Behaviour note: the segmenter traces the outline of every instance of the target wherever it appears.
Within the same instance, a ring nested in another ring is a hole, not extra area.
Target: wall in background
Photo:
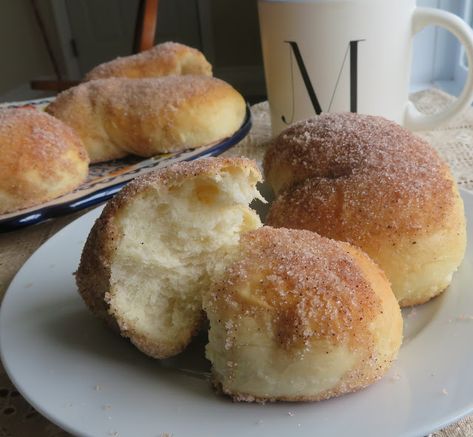
[[[95,66],[103,62],[122,56],[131,54],[132,50],[135,26],[135,20],[138,8],[138,0],[65,0],[63,8],[68,20],[71,34],[70,41],[74,41],[73,46],[79,69],[79,79]],[[59,10],[59,2],[55,2],[55,9]]]
[[[156,42],[174,40],[202,49],[213,65],[215,75],[231,83],[245,95],[263,99],[265,91],[256,3],[254,0],[160,0]],[[120,55],[125,56],[130,54],[136,12],[137,0],[39,0],[37,4],[60,71],[66,79],[80,79],[92,66]],[[0,0],[0,48],[5,65],[0,72],[0,101],[27,99],[41,96],[29,89],[29,81],[34,78],[43,77],[56,78],[38,25],[35,18],[30,0]]]
[[[0,51],[2,58],[0,73],[0,95],[3,100],[8,100],[12,90],[28,87],[28,82],[35,77],[53,75],[53,69],[48,57],[47,51],[34,15],[33,9],[29,0],[0,0]]]
[[[213,64],[215,75],[231,83],[249,98],[264,98],[265,91],[257,13],[256,0],[161,0],[158,24],[157,41],[176,40],[202,49]],[[94,64],[105,61],[116,56],[129,54],[137,0],[38,0],[38,5],[61,73],[68,79],[78,79]],[[49,76],[54,79],[54,73],[30,0],[0,0],[0,48],[3,60],[0,72],[0,101],[40,97],[29,89],[29,81],[34,78]],[[433,83],[456,95],[464,83],[459,78],[458,70],[465,76],[464,68],[457,68],[461,53],[455,38],[442,29],[429,27],[415,37],[412,76],[413,89],[425,88]],[[438,7],[449,10],[462,16],[467,4],[473,9],[473,0],[417,0],[418,5]]]
[[[251,101],[257,101],[264,100],[266,95],[257,8],[257,0],[198,0],[200,16],[203,47],[204,52],[213,66],[215,75],[230,83],[241,92]]]

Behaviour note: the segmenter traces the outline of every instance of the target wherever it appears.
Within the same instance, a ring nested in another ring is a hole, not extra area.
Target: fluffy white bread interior
[[[240,401],[288,401],[321,400],[360,389],[377,380],[386,372],[399,350],[402,338],[402,319],[399,306],[384,274],[365,253],[351,245],[324,238],[312,232],[264,227],[241,236],[239,257],[229,266],[221,278],[204,297],[204,306],[210,323],[209,340],[206,353],[211,362],[214,382],[225,393]]]
[[[124,189],[106,208],[94,227],[85,246],[77,276],[79,289],[87,304],[97,313],[107,318],[119,327],[120,331],[145,353],[156,358],[170,357],[183,350],[200,327],[202,320],[202,292],[208,289],[211,277],[222,269],[238,244],[241,233],[262,226],[258,216],[248,205],[255,198],[260,196],[255,185],[262,177],[252,160],[211,158],[189,163],[181,163],[137,180]]]

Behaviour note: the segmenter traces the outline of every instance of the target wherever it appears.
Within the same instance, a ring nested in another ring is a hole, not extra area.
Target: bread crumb
[[[442,389],[442,394],[446,396],[448,395],[448,390],[445,388]]]
[[[292,417],[296,414],[293,412],[289,411],[288,414],[291,418]]]
[[[396,373],[392,376],[391,376],[390,380],[393,381],[398,381],[402,378],[401,377],[399,373]]]

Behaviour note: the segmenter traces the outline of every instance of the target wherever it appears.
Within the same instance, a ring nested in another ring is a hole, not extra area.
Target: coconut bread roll
[[[330,238],[348,242],[361,248],[384,270],[401,305],[406,306],[424,303],[440,293],[449,285],[464,256],[466,245],[466,227],[462,200],[448,166],[428,143],[396,124],[381,117],[349,113],[324,115],[297,123],[280,134],[271,144],[265,157],[264,166],[267,179],[278,194],[267,215],[267,225],[311,230]]]
[[[210,158],[196,161],[179,163],[136,179],[124,188],[106,207],[92,229],[85,245],[76,277],[78,289],[86,304],[95,314],[104,319],[146,354],[159,359],[170,357],[182,351],[199,329],[204,318],[202,308],[202,292],[209,289],[212,278],[222,270],[235,251],[242,233],[262,226],[259,217],[248,205],[258,194],[256,183],[261,180],[261,174],[253,161],[241,158]]]
[[[82,141],[69,126],[49,115],[36,110],[26,109],[1,109],[0,114],[0,214],[16,211],[46,202],[73,190],[87,179],[89,159]]]
[[[166,42],[157,45],[150,49],[131,56],[121,57],[115,59],[97,66],[87,73],[84,79],[86,81],[116,77],[138,78],[153,77],[157,77],[171,75],[199,75],[212,76],[212,67],[201,52],[194,48],[175,42]]]
[[[349,244],[327,239],[308,231],[264,227],[244,234],[241,239],[238,254],[220,278],[204,296],[204,307],[210,323],[209,340],[205,353],[212,364],[213,381],[217,387],[236,401],[312,401],[325,399],[361,389],[382,377],[396,357],[401,344],[403,323],[399,306],[385,275],[373,261],[359,249]]]
[[[123,157],[130,154],[146,157],[198,147],[216,142],[232,135],[241,125],[244,119],[246,108],[244,99],[232,86],[218,79],[210,77],[186,75],[187,76],[168,76],[160,78],[137,79],[117,78],[94,80],[64,91],[46,108],[47,112],[72,127],[81,138],[89,154],[91,162],[100,162]]]

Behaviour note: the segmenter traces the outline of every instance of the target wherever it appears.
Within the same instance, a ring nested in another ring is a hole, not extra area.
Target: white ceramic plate
[[[0,317],[0,346],[4,365],[14,383],[27,400],[43,414],[68,431],[78,435],[158,437],[167,433],[174,437],[327,436],[423,436],[454,421],[473,410],[473,195],[463,193],[469,226],[469,242],[466,258],[447,292],[430,303],[405,313],[405,340],[398,360],[383,380],[360,392],[323,402],[299,404],[281,403],[262,405],[233,403],[226,398],[215,395],[202,375],[209,368],[202,356],[202,344],[195,344],[192,350],[174,360],[159,362],[148,358],[136,350],[124,339],[111,332],[88,312],[77,293],[72,274],[77,266],[84,241],[100,209],[92,211],[64,229],[48,241],[33,255],[16,276],[3,301]]]

